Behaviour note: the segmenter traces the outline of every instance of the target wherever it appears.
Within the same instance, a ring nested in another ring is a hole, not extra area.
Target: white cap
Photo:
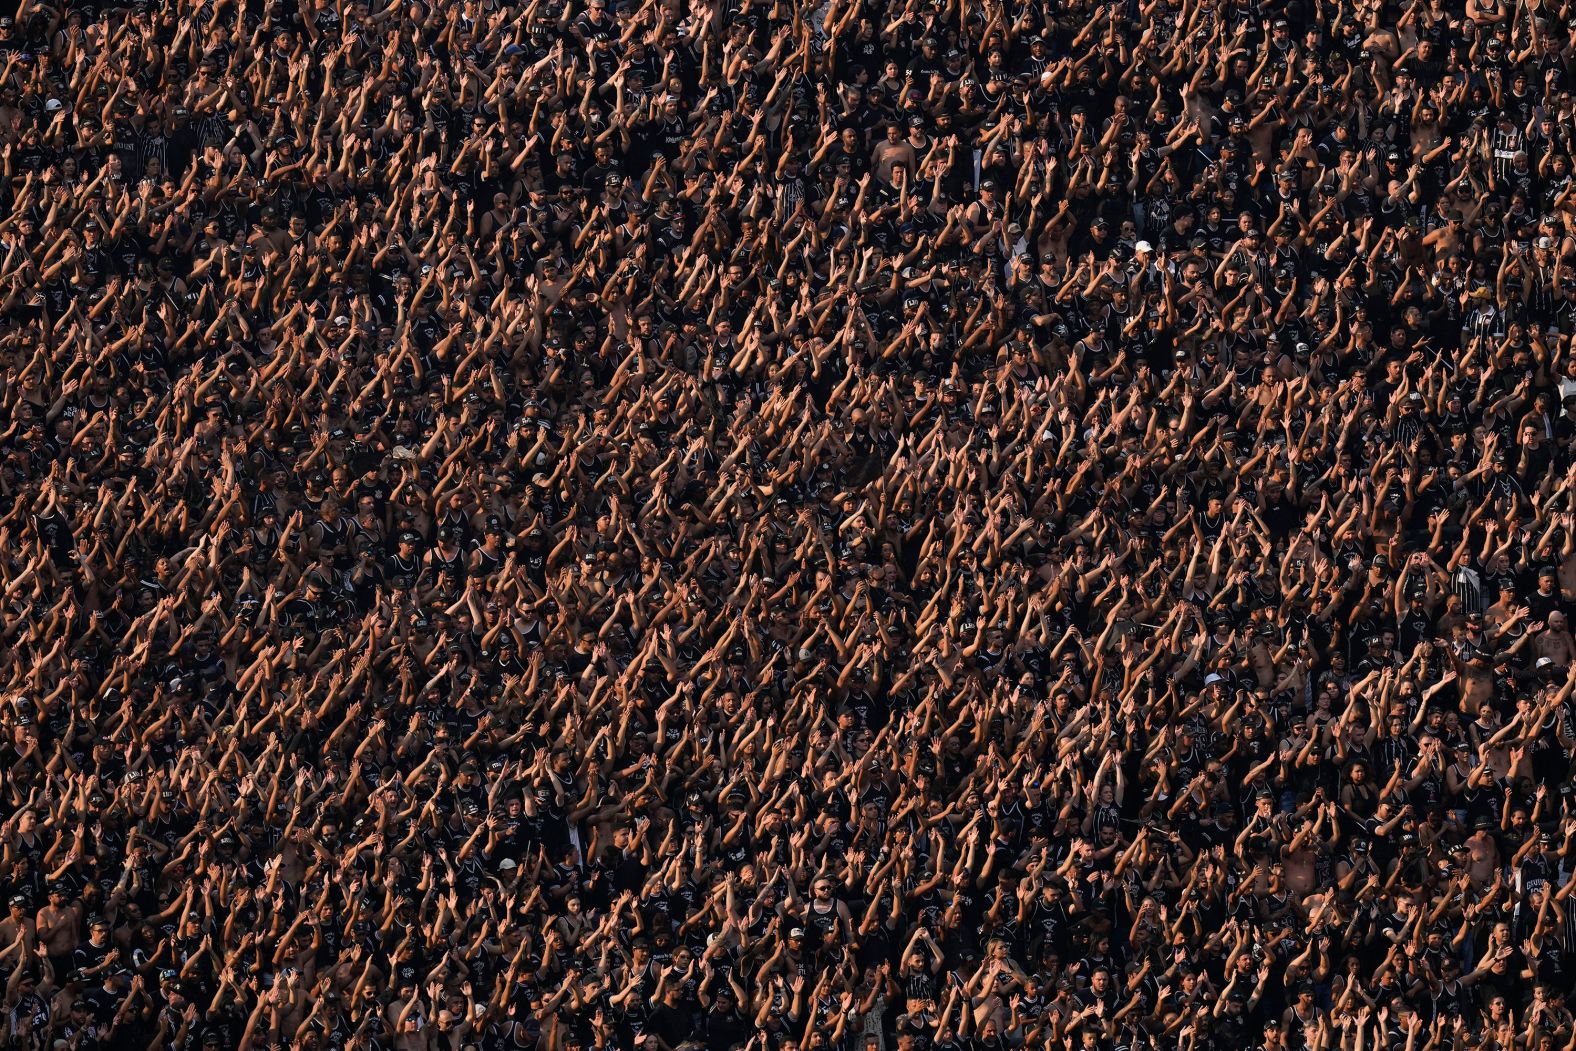
[[[1146,240],[1139,240],[1135,245],[1135,253],[1148,253],[1153,252],[1153,246]]]
[[[59,99],[55,98],[51,98],[46,101],[45,106],[46,112],[56,112],[64,109],[64,103]]]

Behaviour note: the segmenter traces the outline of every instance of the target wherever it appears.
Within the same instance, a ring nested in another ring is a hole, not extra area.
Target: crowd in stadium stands
[[[22,4],[0,22],[0,897],[0,1047],[30,1051],[1468,1051],[1572,1051],[1576,978],[1576,706],[1576,234],[1571,153],[1576,7],[1570,0],[510,0],[235,0]]]

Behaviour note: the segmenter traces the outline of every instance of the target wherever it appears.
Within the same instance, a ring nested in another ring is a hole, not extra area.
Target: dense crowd
[[[1576,276],[1571,144],[1576,8],[1569,0],[824,0],[226,0],[23,3],[0,26],[0,884],[4,1046],[39,1051],[497,1051],[1572,1050],[1576,637]]]

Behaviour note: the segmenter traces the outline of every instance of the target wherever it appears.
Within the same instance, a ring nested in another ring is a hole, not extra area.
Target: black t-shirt
[[[655,1007],[646,1019],[645,1029],[657,1036],[670,1047],[676,1047],[693,1034],[695,1028],[693,1014],[682,1002],[675,1007],[664,1002]]]
[[[102,964],[114,947],[111,943],[103,946],[95,946],[90,941],[79,944],[74,952],[72,961],[73,967],[79,970],[86,970],[96,968]]]
[[[735,1011],[724,1012],[714,1009],[706,1015],[703,1026],[705,1042],[709,1051],[728,1051],[747,1040],[750,1033],[750,1027],[742,1017]]]
[[[1566,607],[1562,597],[1557,588],[1546,595],[1535,591],[1526,597],[1525,604],[1530,611],[1532,620],[1546,622],[1551,613],[1557,611],[1564,612]]]
[[[105,989],[100,984],[83,993],[82,998],[88,1005],[90,1010],[96,1019],[105,1022],[112,1020],[121,1002],[119,995]]]

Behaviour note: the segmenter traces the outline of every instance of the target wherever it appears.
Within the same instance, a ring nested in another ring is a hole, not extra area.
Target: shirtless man
[[[1517,612],[1520,607],[1513,587],[1507,584],[1500,586],[1497,601],[1488,607],[1484,614],[1485,624],[1491,633],[1500,633],[1513,626],[1517,619]]]
[[[1556,666],[1567,667],[1576,661],[1576,638],[1573,638],[1566,616],[1563,612],[1557,610],[1550,613],[1546,627],[1534,637],[1533,644],[1538,658],[1549,658]]]
[[[277,210],[269,206],[261,209],[259,226],[248,239],[248,243],[254,247],[260,255],[274,254],[282,256],[290,250],[291,238],[287,230],[280,224]]]
[[[1562,541],[1558,548],[1557,580],[1560,591],[1566,597],[1576,596],[1576,534],[1576,520],[1567,515],[1561,515],[1556,517],[1562,527],[1561,535]],[[1563,385],[1576,379],[1576,357],[1567,366]]]
[[[1324,803],[1319,808],[1316,819],[1309,821],[1299,828],[1283,850],[1282,856],[1286,889],[1294,902],[1302,903],[1308,895],[1318,887],[1317,863],[1325,838],[1334,827],[1335,820],[1333,803]]]
[[[1248,659],[1256,681],[1261,688],[1266,690],[1273,684],[1275,677],[1275,665],[1270,643],[1274,637],[1266,632],[1255,632],[1252,636],[1247,651]]]
[[[58,980],[62,980],[71,967],[72,954],[78,944],[82,910],[80,902],[68,901],[67,889],[63,884],[55,883],[49,887],[49,903],[38,912],[36,919],[36,934],[50,960]]]
[[[9,899],[7,916],[0,920],[0,953],[8,956],[18,947],[26,953],[36,944],[36,929],[33,919],[25,912],[29,901],[25,895],[16,894]]]
[[[1483,631],[1483,615],[1475,613],[1467,615],[1465,624],[1457,633],[1453,653],[1456,664],[1462,711],[1474,717],[1493,696],[1493,675],[1488,641]]]
[[[19,104],[19,94],[15,86],[8,85],[0,89],[0,133],[4,134],[8,141],[14,141],[20,137],[20,131],[26,114]]]
[[[1465,842],[1469,852],[1468,874],[1475,886],[1483,886],[1492,881],[1500,866],[1500,856],[1498,844],[1492,833],[1493,823],[1489,818],[1479,818],[1474,825],[1474,831]]]

